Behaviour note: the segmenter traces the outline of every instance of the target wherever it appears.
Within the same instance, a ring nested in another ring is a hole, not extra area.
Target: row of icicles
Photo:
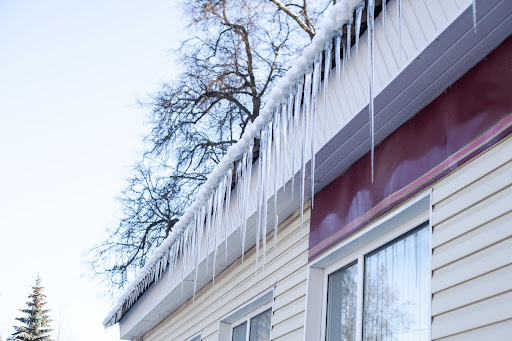
[[[302,240],[303,213],[306,194],[306,167],[307,155],[311,155],[310,166],[311,207],[314,207],[315,181],[315,134],[318,114],[317,105],[319,92],[323,86],[323,98],[322,129],[326,129],[327,91],[330,77],[335,76],[338,94],[344,76],[347,62],[351,54],[351,34],[353,24],[355,33],[355,49],[358,50],[362,16],[366,1],[362,1],[354,10],[354,14],[337,32],[333,39],[329,39],[322,54],[318,55],[302,77],[276,108],[272,120],[266,123],[260,133],[257,193],[256,272],[259,268],[260,241],[262,245],[262,269],[265,265],[268,203],[269,195],[273,196],[274,216],[273,223],[274,239],[273,246],[275,251],[278,230],[277,199],[278,181],[282,182],[285,192],[287,180],[291,177],[287,170],[292,169],[290,189],[291,196],[294,196],[295,168],[299,167],[299,186],[301,225],[300,235]],[[250,184],[252,175],[254,147],[254,140],[220,180],[218,185],[206,202],[196,212],[183,231],[162,254],[159,259],[120,306],[107,324],[113,324],[119,321],[121,308],[131,306],[153,281],[157,281],[168,266],[169,273],[180,277],[182,286],[186,276],[194,270],[193,298],[197,290],[198,268],[200,260],[206,258],[206,274],[212,266],[212,280],[214,284],[217,253],[220,245],[224,242],[226,260],[228,253],[228,227],[236,226],[241,240],[243,262],[245,249],[250,193],[255,190]],[[371,155],[371,182],[374,178],[373,166],[374,160],[374,20],[375,0],[368,0],[367,21],[368,29],[369,89],[369,116]],[[399,20],[399,29],[400,59],[401,55],[402,8],[401,0],[397,0],[397,12]],[[233,201],[235,214],[229,215],[231,200],[231,186],[234,179],[237,184]],[[382,1],[382,21],[384,32],[386,32],[386,1]],[[473,11],[474,29],[476,33],[476,2],[473,0]],[[333,71],[331,63],[334,58],[336,75],[331,75]],[[179,270],[177,265],[180,258],[182,263]],[[213,255],[210,266],[210,254]],[[330,55],[334,49],[334,56]],[[323,83],[321,79],[323,69]]]

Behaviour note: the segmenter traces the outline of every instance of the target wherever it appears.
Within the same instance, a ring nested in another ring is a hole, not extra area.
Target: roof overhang
[[[375,100],[375,140],[377,144],[417,113],[506,39],[512,31],[512,8],[506,1],[494,0],[478,1],[477,22],[478,31],[474,34],[471,1],[467,1],[467,7],[456,14],[417,54],[406,61],[405,66],[395,77],[379,90]],[[193,296],[193,272],[181,279],[170,275],[166,269],[160,280],[152,284],[122,318],[119,323],[121,339],[133,339],[141,337],[156,326]],[[364,106],[359,112],[344,124],[338,132],[328,138],[316,155],[315,190],[319,191],[341,174],[352,164],[369,151],[368,111]],[[241,256],[242,250],[239,236],[235,229],[228,237],[228,256],[224,252],[224,246],[218,249],[215,273],[220,273]],[[277,209],[281,222],[297,211],[300,206],[298,196],[291,200],[288,187],[285,194],[282,188],[278,192],[278,204]],[[206,272],[206,261],[201,262],[198,267],[197,291],[212,281],[213,272],[210,258],[210,269]],[[248,229],[245,250],[255,245],[255,228]],[[247,227],[256,225],[256,213],[248,219]],[[268,233],[273,228],[270,222]]]

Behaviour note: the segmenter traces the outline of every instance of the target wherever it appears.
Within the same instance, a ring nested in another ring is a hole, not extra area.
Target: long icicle
[[[331,54],[332,44],[330,40],[329,40],[324,51],[325,55],[324,60],[324,69],[323,92],[323,103],[324,109],[322,121],[322,128],[325,133],[328,129],[327,124],[327,105],[328,101],[327,97],[328,89],[328,84],[330,72],[331,64]]]
[[[295,98],[294,108],[293,127],[292,152],[291,151],[292,165],[292,181],[291,186],[292,188],[291,193],[292,198],[294,191],[295,167],[295,163],[297,158],[297,147],[300,143],[299,138],[300,136],[298,131],[299,121],[301,109],[301,101],[303,93],[303,77],[300,77],[297,86],[297,90]]]
[[[226,187],[225,192],[226,192],[225,211],[224,223],[225,235],[225,262],[227,262],[228,246],[228,235],[229,231],[228,228],[232,226],[229,214],[231,197],[231,186],[232,182],[233,168],[231,167],[228,171]]]
[[[280,163],[281,133],[280,135],[282,122],[280,122],[281,115],[280,114],[282,111],[279,105],[274,118],[273,132],[274,136],[273,161],[274,173],[273,185],[274,207],[274,221],[273,225],[274,235],[273,251],[275,257],[276,248],[278,223],[277,208],[277,186]],[[286,110],[286,107],[283,108]]]
[[[301,165],[301,178],[300,195],[301,193],[300,201],[301,221],[300,240],[302,240],[303,232],[304,214],[303,214],[305,198],[305,175],[306,153],[306,148],[307,138],[309,129],[309,109],[311,96],[312,74],[310,69],[305,76],[304,97],[303,115],[302,134],[302,142]]]
[[[347,56],[347,40],[342,38],[341,40],[342,44],[343,53],[342,68],[342,80],[345,79],[346,75],[347,61],[348,57]],[[341,87],[341,84],[340,85]]]
[[[369,0],[368,3],[367,15],[368,29],[368,50],[369,64],[369,90],[370,94],[369,103],[369,114],[370,132],[371,154],[371,180],[373,184],[374,178],[374,37],[374,0]]]
[[[281,155],[280,159],[282,164],[282,168],[281,172],[282,178],[281,180],[283,184],[283,192],[286,192],[286,184],[287,180],[286,176],[287,172],[287,162],[288,158],[286,156],[288,152],[288,139],[287,134],[289,127],[289,122],[288,118],[289,108],[291,99],[289,95],[287,101],[283,103],[281,109],[281,124],[280,131],[281,135],[280,136],[282,148],[281,146]]]
[[[236,212],[240,213],[236,215],[236,223],[240,239],[242,235],[241,230],[243,223],[243,211],[242,200],[243,186],[239,186],[236,190],[236,201],[237,209]],[[236,167],[236,179],[238,184],[243,184],[243,171],[245,171],[244,166],[245,158],[248,156],[244,153],[241,159],[238,163]]]
[[[247,152],[244,152],[242,158],[239,162],[238,167],[240,170],[237,169],[237,173],[240,172],[240,176],[238,178],[237,199],[239,216],[240,216],[239,224],[239,228],[240,238],[242,249],[242,264],[244,257],[244,243],[245,245],[243,226],[243,220],[245,212],[245,208],[243,203],[242,194],[245,193],[245,174],[243,173],[246,169],[245,165],[247,161]]]
[[[350,17],[350,21],[347,24],[346,28],[347,34],[346,38],[347,42],[347,55],[346,53],[347,63],[350,58],[351,54],[351,45],[352,25],[352,21]]]
[[[262,222],[262,207],[264,192],[263,185],[264,187],[264,168],[266,153],[266,139],[267,135],[265,129],[262,129],[260,133],[259,159],[258,176],[258,189],[257,212],[258,220],[256,238],[256,271],[258,271],[259,265],[259,250],[260,234]]]
[[[356,13],[355,32],[355,37],[356,53],[358,52],[359,40],[361,24],[362,16],[362,12],[364,8],[365,4],[364,0],[356,9]]]
[[[208,273],[209,267],[209,258],[211,247],[211,234],[212,236],[211,229],[212,214],[213,204],[213,194],[211,194],[207,204],[206,217],[206,226],[205,230],[206,234],[206,257],[207,261],[206,266],[206,273]]]
[[[266,166],[265,170],[266,172],[265,176],[264,189],[265,190],[264,194],[263,209],[264,217],[262,227],[262,245],[263,249],[262,256],[262,270],[266,269],[265,268],[266,260],[266,242],[268,210],[268,194],[267,196],[268,183],[270,176],[271,161],[272,143],[272,121],[268,125],[266,133],[267,133],[267,137]]]
[[[342,66],[341,65],[341,41],[342,37],[341,36],[341,31],[340,34],[336,36],[335,41],[335,53],[336,73],[337,91],[339,95],[341,92],[341,74],[340,76]]]
[[[252,166],[253,148],[254,146],[252,141],[247,152],[246,151],[245,166],[244,179],[243,184],[244,184],[243,188],[244,193],[243,200],[243,208],[242,210],[243,214],[242,237],[242,261],[243,263],[245,246],[246,236],[247,217],[248,211],[248,205],[250,189],[251,176],[252,170]]]
[[[315,169],[316,165],[315,146],[316,125],[317,111],[317,100],[320,82],[321,74],[321,54],[315,60],[314,65],[312,85],[312,102],[311,125],[311,135],[310,139],[311,147],[311,172],[310,176],[311,180],[311,208],[313,209],[314,205]]]
[[[200,222],[201,212],[196,212],[195,219],[195,233],[194,252],[195,256],[194,273],[193,296],[193,302],[195,302],[195,296],[197,287],[198,269],[199,260],[200,254],[199,255],[201,237],[200,236],[201,231],[200,230]]]

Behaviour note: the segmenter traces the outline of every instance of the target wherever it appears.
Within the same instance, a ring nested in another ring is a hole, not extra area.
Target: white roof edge
[[[208,177],[207,181],[203,184],[192,205],[188,207],[183,215],[171,232],[136,277],[129,285],[113,307],[103,321],[104,326],[108,327],[118,322],[121,318],[123,306],[130,300],[132,305],[137,298],[133,299],[133,293],[138,292],[141,285],[147,287],[154,273],[154,269],[161,263],[165,253],[176,239],[184,230],[198,208],[205,204],[210,195],[219,184],[222,175],[226,173],[234,162],[240,159],[244,151],[248,149],[253,140],[258,137],[261,130],[273,117],[277,107],[286,97],[300,77],[304,76],[307,69],[311,67],[314,61],[324,50],[332,38],[337,32],[351,17],[355,8],[365,0],[342,0],[328,10],[325,14],[325,20],[321,25],[319,31],[314,37],[309,45],[304,50],[301,56],[293,66],[270,92],[268,101],[258,117],[247,129],[240,140],[229,148],[226,154]]]
[[[415,92],[414,99],[404,108],[396,111],[395,116],[391,118],[389,114],[390,110],[381,111],[376,121],[386,122],[382,128],[385,132],[379,131],[378,135],[385,137],[401,124],[405,122],[416,112],[425,106],[443,90],[451,84],[503,41],[509,34],[512,23],[512,17],[507,17],[506,13],[512,13],[498,0],[493,0],[486,4],[482,5],[482,11],[478,12],[479,23],[477,35],[473,33],[473,29],[470,25],[471,19],[470,7],[463,9],[449,22],[456,26],[451,30],[445,30],[449,25],[439,30],[441,35],[432,37],[431,44],[420,48],[421,54],[412,57],[410,62],[414,61],[414,65],[402,70],[400,74],[410,73],[413,69],[411,82],[415,84],[425,84],[424,78],[428,78],[430,86],[426,88],[413,86],[405,90],[401,90],[403,93],[395,98],[395,94],[389,91],[390,87],[385,86],[384,97],[394,97],[396,102],[403,101],[403,95],[410,99],[411,91]],[[119,325],[125,329],[127,337],[139,337],[156,326],[159,322],[155,322],[151,325],[147,320],[147,316],[141,319],[141,304],[144,304],[146,312],[148,303],[153,306],[154,300],[146,296],[163,283],[159,281],[150,287],[144,296],[140,297]],[[362,145],[339,148],[335,153],[356,154],[358,155],[348,157],[333,169],[339,174],[368,150],[361,150]],[[499,7],[492,12],[502,11],[507,19],[500,23],[494,22],[493,15],[489,15],[488,10],[495,5]],[[336,145],[343,136],[347,136],[344,129],[327,142],[331,146]],[[318,185],[319,190],[334,179],[331,175],[327,175]],[[423,75],[422,70],[434,70],[435,81]],[[151,312],[163,317],[163,311],[158,307]],[[132,325],[133,315],[137,311],[137,326]],[[377,143],[383,139],[377,136]],[[358,117],[362,114],[367,115],[367,113],[359,112]],[[354,116],[350,119],[357,121]],[[464,12],[464,16],[458,17]],[[392,112],[397,108],[391,108]],[[436,56],[433,60],[432,54]],[[453,60],[458,60],[454,64]],[[419,65],[421,70],[417,70]]]

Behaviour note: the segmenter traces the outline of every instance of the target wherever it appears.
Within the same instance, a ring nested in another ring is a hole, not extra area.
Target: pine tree
[[[47,304],[44,300],[46,296],[42,292],[43,288],[41,285],[41,280],[39,276],[37,276],[35,286],[32,286],[32,292],[28,297],[30,300],[26,303],[28,308],[19,310],[29,316],[16,318],[16,320],[21,322],[22,326],[14,326],[15,332],[12,336],[12,340],[35,341],[53,341],[48,334],[51,332],[50,325],[51,320],[48,315],[49,311],[43,307]]]

